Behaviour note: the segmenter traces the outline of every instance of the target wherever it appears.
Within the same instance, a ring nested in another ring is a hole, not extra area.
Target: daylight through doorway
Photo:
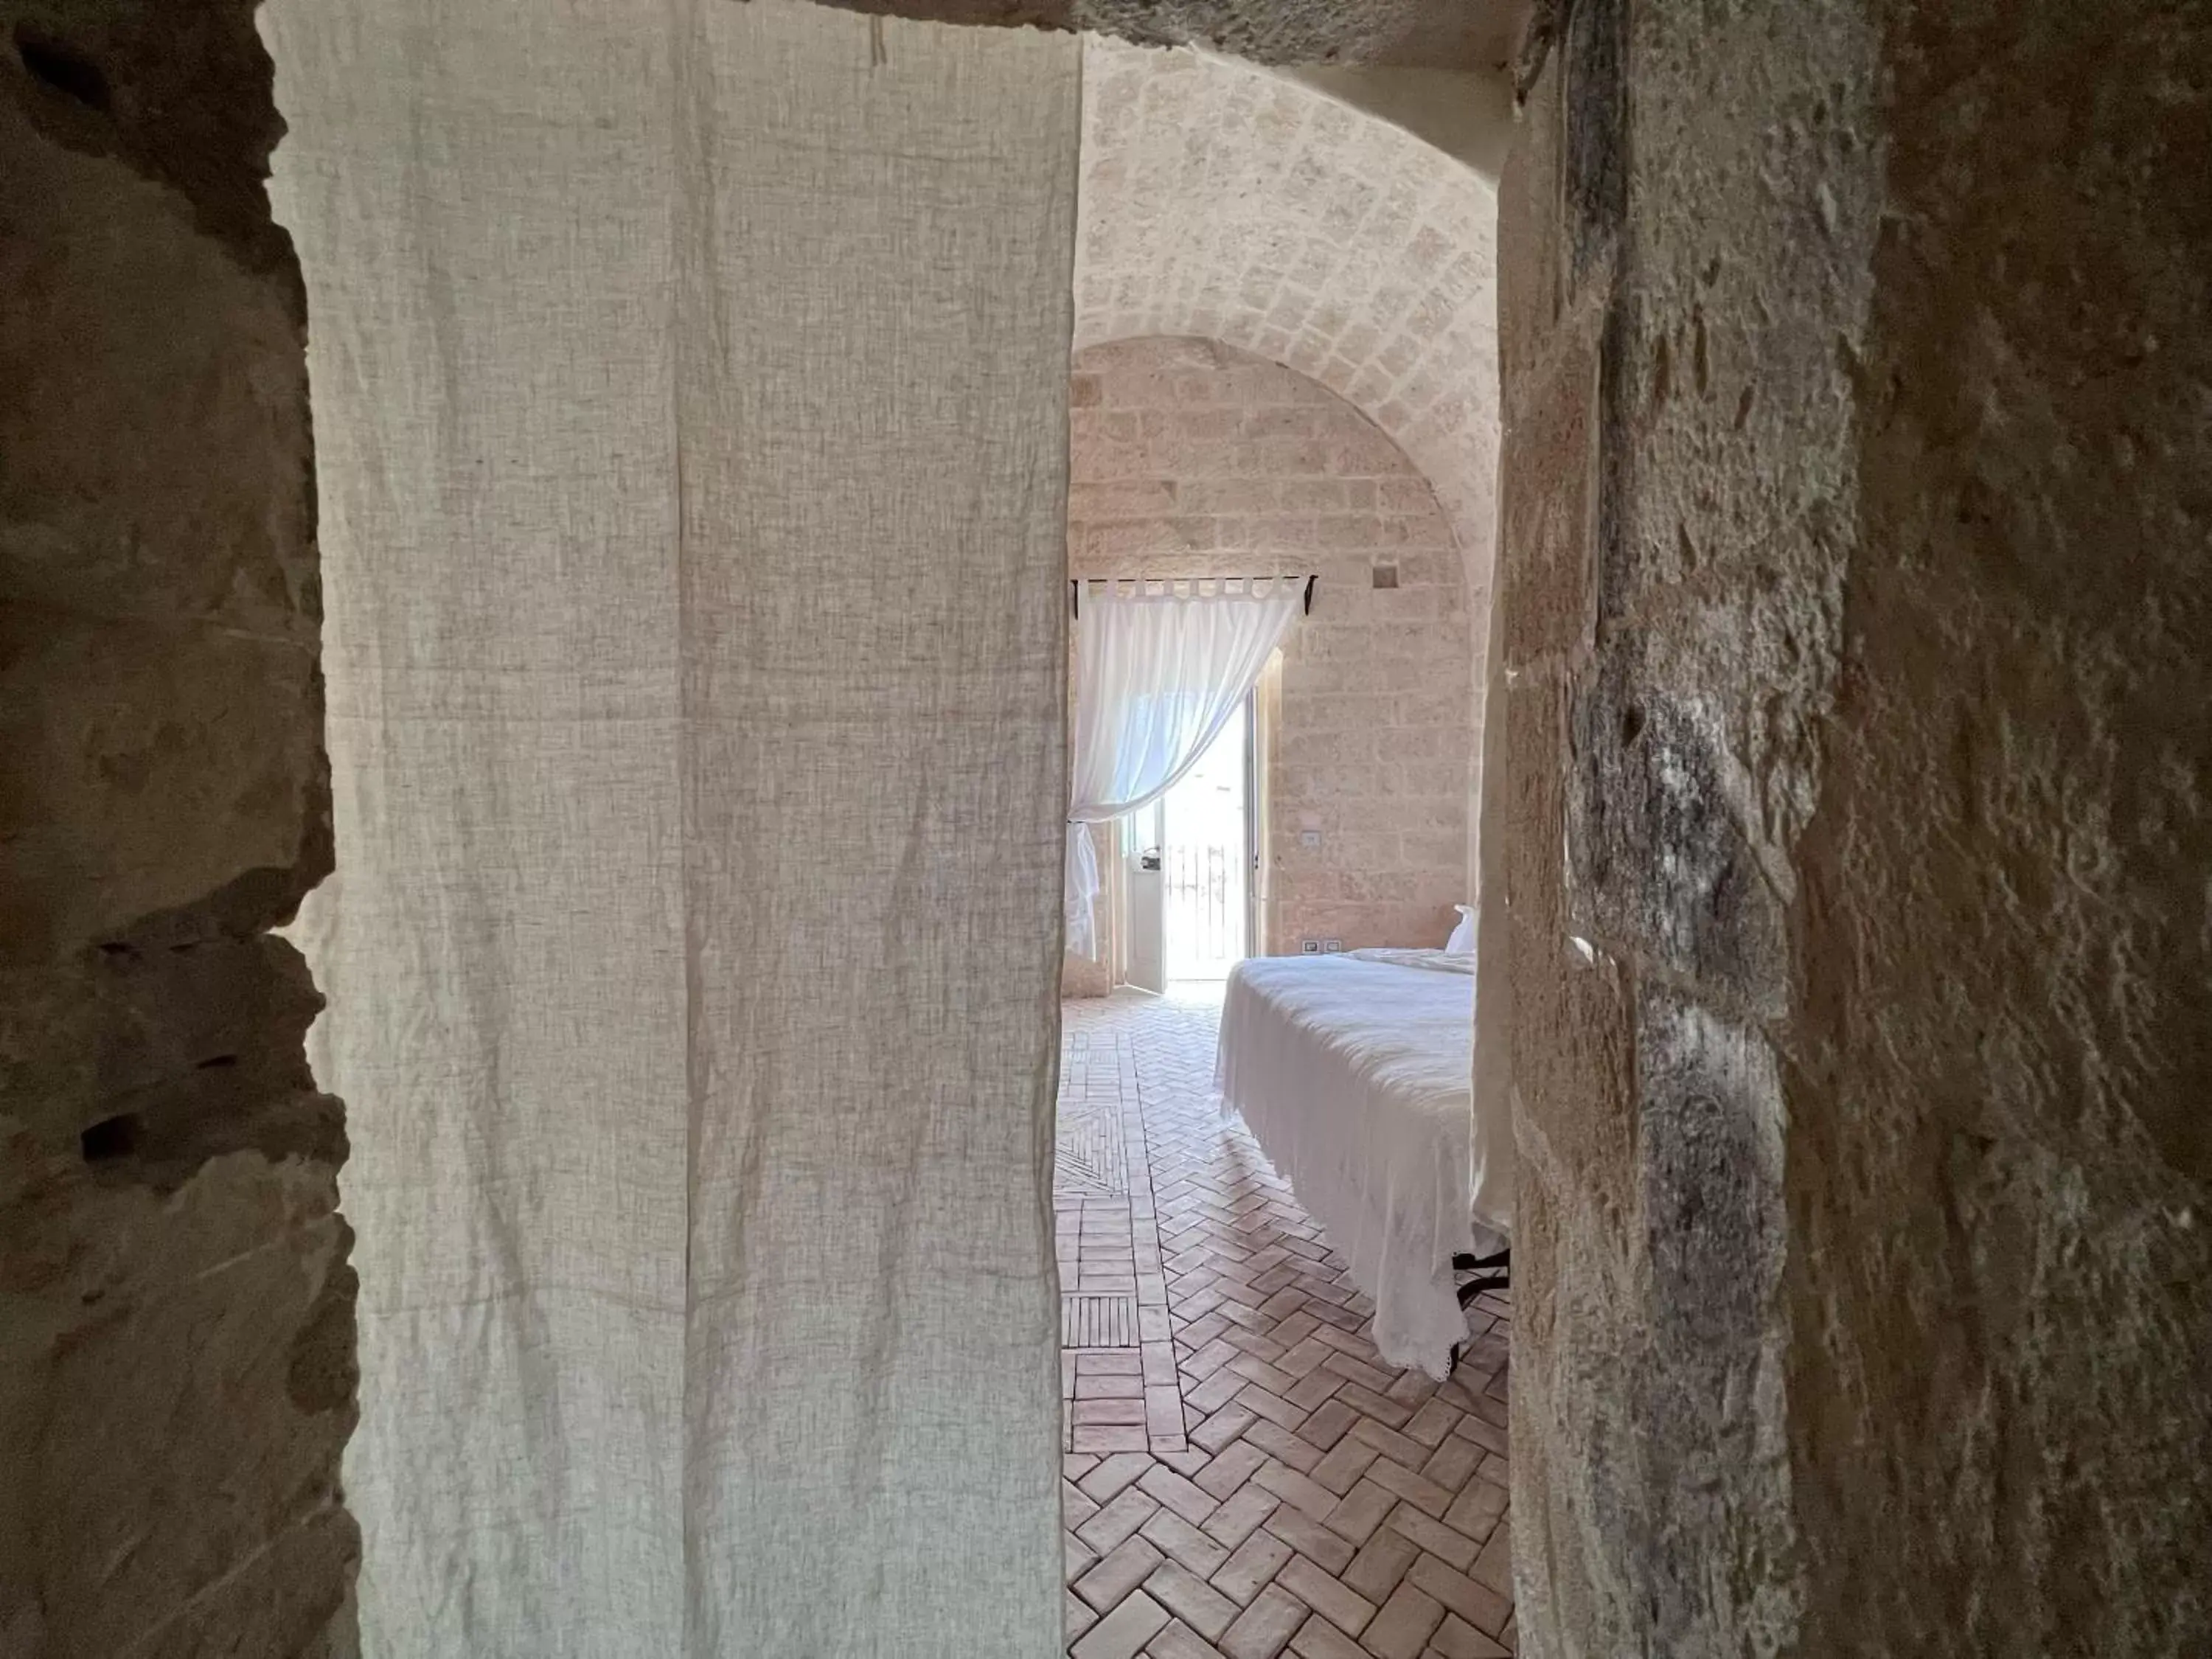
[[[1245,699],[1194,768],[1168,792],[1162,804],[1160,854],[1163,933],[1167,978],[1170,981],[1222,981],[1234,964],[1249,953],[1249,877],[1254,856],[1249,817],[1251,756],[1250,700]]]

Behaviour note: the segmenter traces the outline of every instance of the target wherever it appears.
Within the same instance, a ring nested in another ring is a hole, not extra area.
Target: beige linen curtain
[[[1078,52],[1071,37],[871,21],[831,10],[715,0],[270,0],[262,15],[289,126],[271,188],[305,267],[326,607],[325,656],[338,868],[297,929],[331,1003],[313,1036],[319,1079],[349,1103],[354,1151],[343,1182],[362,1283],[362,1416],[344,1474],[364,1533],[363,1647],[373,1656],[1046,1656],[1059,1642],[1058,1395],[1048,1183],[1065,787],[1064,493]]]

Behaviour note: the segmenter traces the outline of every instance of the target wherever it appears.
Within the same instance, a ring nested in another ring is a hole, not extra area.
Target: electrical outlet
[[[1340,953],[1345,949],[1341,939],[1330,939],[1323,941],[1322,947],[1324,953]]]
[[[1300,945],[1301,954],[1320,954],[1322,950],[1321,940],[1309,938],[1301,940]]]
[[[1322,842],[1322,833],[1317,830],[1310,830],[1300,832],[1300,845],[1306,848],[1319,848]]]

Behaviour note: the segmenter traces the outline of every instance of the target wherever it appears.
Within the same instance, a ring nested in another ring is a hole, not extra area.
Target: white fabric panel
[[[1489,1133],[1471,1111],[1473,962],[1437,951],[1391,950],[1327,956],[1250,958],[1232,969],[1224,994],[1216,1072],[1224,1109],[1242,1116],[1268,1158],[1350,1264],[1354,1282],[1376,1303],[1374,1341],[1387,1362],[1447,1376],[1451,1349],[1467,1333],[1450,1266],[1453,1255],[1474,1248],[1469,1132]]]
[[[1056,1302],[1048,1211],[1063,790],[1065,441],[1078,52],[1072,38],[888,23],[812,8],[617,0],[273,0],[261,13],[289,124],[273,190],[306,268],[326,603],[325,661],[340,875],[310,899],[298,930],[331,1003],[313,1036],[318,1076],[351,1107],[346,1209],[359,1234],[363,1413],[345,1476],[364,1533],[363,1650],[376,1656],[1041,1655],[1060,1640]]]
[[[1080,589],[1075,630],[1074,731],[1065,884],[1068,949],[1095,955],[1094,905],[1100,884],[1092,836],[1084,826],[1126,816],[1161,798],[1193,768],[1253,687],[1301,611],[1305,584],[1296,579],[1273,579],[1204,586],[1112,583]]]

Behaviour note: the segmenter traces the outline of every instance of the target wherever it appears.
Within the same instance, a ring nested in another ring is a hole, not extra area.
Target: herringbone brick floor
[[[1507,1493],[1506,1302],[1486,1296],[1470,1313],[1470,1342],[1456,1375],[1444,1383],[1384,1367],[1369,1339],[1370,1308],[1246,1131],[1221,1119],[1211,1099],[1218,998],[1196,988],[1162,1000],[1125,995],[1066,1004],[1057,1201],[1063,1281],[1066,1630],[1073,1659],[1467,1659],[1514,1650]]]

